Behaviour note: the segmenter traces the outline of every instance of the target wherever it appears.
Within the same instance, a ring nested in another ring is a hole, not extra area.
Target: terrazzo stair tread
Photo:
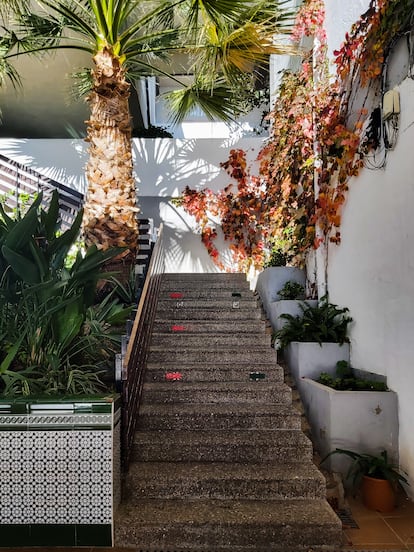
[[[177,500],[148,500],[140,502],[139,506],[124,505],[118,510],[115,537],[115,545],[120,546],[158,547],[158,550],[187,550],[208,552],[245,550],[280,551],[305,552],[316,547],[340,546],[341,542],[341,522],[325,500],[243,501],[233,501],[199,500],[186,502]]]
[[[234,320],[231,324],[227,321],[222,323],[221,320],[214,321],[196,320],[192,320],[183,325],[177,325],[176,320],[172,318],[169,320],[157,320],[154,324],[153,329],[154,333],[163,334],[175,334],[182,332],[187,332],[190,334],[204,334],[202,335],[218,334],[225,332],[232,334],[247,334],[252,335],[265,333],[267,326],[266,321],[257,319],[248,321],[242,320]],[[173,327],[184,328],[174,331]]]
[[[157,311],[169,311],[196,310],[202,311],[211,310],[220,312],[225,310],[236,311],[242,311],[258,308],[258,300],[254,298],[250,299],[231,298],[225,299],[173,299],[163,299],[161,296],[157,303]]]
[[[265,381],[274,383],[283,381],[283,369],[277,366],[271,365],[250,365],[245,366],[223,365],[215,365],[199,366],[179,364],[177,366],[167,367],[163,364],[152,364],[146,369],[144,377],[146,382],[165,382],[167,372],[177,372],[181,374],[183,382],[211,382],[215,381],[220,382],[247,382],[251,381],[250,374],[257,373],[264,376]]]
[[[142,404],[155,403],[217,403],[224,402],[229,403],[233,402],[246,403],[257,401],[261,403],[276,404],[282,404],[286,405],[292,403],[292,395],[291,388],[282,382],[271,383],[260,381],[242,383],[238,382],[195,382],[168,381],[160,383],[152,383],[145,382],[143,386],[143,391]]]
[[[221,347],[245,347],[251,345],[252,341],[252,334],[230,334],[226,333],[210,335],[208,336],[187,333],[161,334],[154,332],[152,336],[152,344],[151,349],[157,349],[159,347],[167,348],[171,346],[176,347],[194,348],[192,347],[207,349]],[[254,337],[254,346],[259,348],[264,347],[270,348],[271,344],[271,335],[263,333]]]
[[[203,288],[197,287],[190,288],[180,287],[180,289],[173,290],[169,289],[161,289],[159,296],[160,299],[176,301],[181,298],[176,295],[181,294],[183,299],[208,299],[215,298],[219,299],[242,300],[250,300],[256,302],[260,298],[249,289],[244,288],[238,290],[236,285],[235,288],[216,288],[211,289],[207,287]]]
[[[234,285],[235,283],[241,285],[249,286],[245,273],[166,273],[162,275],[161,286],[167,285],[170,283],[178,283],[184,285],[192,284],[201,285],[206,282],[210,286],[214,284],[226,285],[227,284]]]
[[[132,505],[143,499],[172,499],[189,500],[193,499],[248,500],[279,500],[285,498],[297,499],[304,498],[312,499],[325,497],[326,491],[324,478],[313,464],[252,464],[194,463],[181,462],[169,463],[157,463],[137,462],[131,465],[125,482],[126,496]]]
[[[285,462],[300,463],[312,460],[312,445],[310,441],[300,430],[230,430],[226,431],[214,430],[186,431],[175,430],[163,431],[140,431],[135,436],[132,454],[133,461],[148,462],[197,462],[264,463],[281,461]]]
[[[177,365],[181,362],[188,363],[198,363],[216,364],[221,362],[226,363],[232,362],[237,363],[272,363],[276,364],[277,358],[276,351],[268,347],[258,347],[254,346],[247,348],[238,348],[218,347],[214,350],[203,347],[193,348],[167,349],[160,344],[152,344],[148,356],[148,362],[169,363]]]
[[[237,403],[233,406],[231,403],[221,404],[217,403],[203,404],[179,403],[181,404],[143,404],[140,408],[137,424],[137,429],[146,431],[163,430],[188,430],[192,431],[204,429],[234,430],[239,429],[301,429],[301,414],[290,405],[244,404]]]
[[[155,316],[155,322],[173,319],[177,324],[179,320],[197,320],[201,319],[206,320],[216,321],[228,320],[232,321],[243,320],[262,320],[264,316],[261,309],[257,308],[248,308],[244,309],[230,308],[220,310],[209,308],[202,309],[192,308],[173,308],[157,309]]]

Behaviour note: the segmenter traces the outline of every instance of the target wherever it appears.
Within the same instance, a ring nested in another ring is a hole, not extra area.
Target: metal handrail
[[[162,224],[158,232],[158,237],[153,250],[144,285],[142,291],[122,367],[122,462],[124,471],[128,468],[140,403],[145,371],[149,352],[149,348],[161,281],[165,268],[165,262],[162,231]]]

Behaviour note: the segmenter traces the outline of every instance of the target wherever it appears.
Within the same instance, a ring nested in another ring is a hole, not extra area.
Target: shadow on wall
[[[214,264],[201,240],[194,218],[185,213],[183,209],[176,207],[169,202],[169,198],[151,197],[140,197],[141,218],[153,218],[155,227],[159,227],[162,222],[164,226],[164,240],[166,256],[166,272],[220,272],[219,268]],[[231,255],[223,238],[219,236],[217,240],[217,246],[221,253],[226,269],[233,270],[234,266],[231,261]]]
[[[85,194],[86,188],[85,166],[88,159],[87,146],[83,140],[79,139],[0,139],[0,153],[5,156],[27,166],[43,175],[80,192]]]
[[[220,164],[227,160],[231,147],[243,148],[247,153],[247,160],[253,167],[252,172],[254,172],[255,160],[263,142],[263,138],[252,137],[239,140],[235,143],[231,144],[228,139],[218,138],[177,140],[179,139],[134,139],[133,150],[138,187],[138,196],[148,196],[175,197],[180,195],[186,186],[197,189],[208,187],[216,191],[224,188],[232,181]]]

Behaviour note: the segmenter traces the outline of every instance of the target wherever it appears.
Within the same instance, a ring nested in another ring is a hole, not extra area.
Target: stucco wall
[[[350,182],[348,198],[344,208],[341,228],[342,242],[340,246],[331,245],[329,249],[328,282],[331,301],[340,305],[349,307],[354,321],[351,332],[351,364],[357,368],[386,375],[389,387],[398,394],[399,413],[399,444],[400,462],[403,468],[408,471],[411,487],[406,490],[414,499],[414,441],[412,437],[414,418],[414,404],[412,398],[414,386],[414,342],[413,338],[414,322],[414,219],[413,215],[414,195],[413,175],[414,171],[414,159],[412,147],[414,140],[414,81],[408,78],[401,82],[402,57],[398,51],[389,69],[388,76],[392,86],[399,82],[398,88],[401,95],[401,114],[397,144],[394,150],[388,152],[385,169],[373,170],[363,169],[359,176]],[[345,3],[338,0],[328,0],[326,24],[330,53],[342,43],[344,34],[369,4],[368,0]],[[377,152],[378,160],[384,152]]]
[[[330,246],[328,278],[331,301],[349,307],[354,320],[351,335],[351,364],[358,368],[386,375],[390,388],[398,393],[400,430],[400,462],[410,473],[411,486],[414,487],[414,441],[412,437],[414,418],[414,406],[412,398],[414,386],[414,276],[414,187],[413,183],[414,161],[412,146],[414,142],[414,80],[406,79],[400,87],[402,109],[398,141],[394,150],[389,152],[386,169],[373,171],[365,169],[360,176],[351,182],[347,202],[343,210],[342,241],[340,247]]]

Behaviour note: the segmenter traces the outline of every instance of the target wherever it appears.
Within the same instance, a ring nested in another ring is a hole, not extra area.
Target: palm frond
[[[193,85],[164,94],[171,111],[171,122],[175,125],[183,121],[185,117],[197,108],[200,108],[209,120],[213,120],[234,121],[235,117],[240,111],[239,99],[234,94],[234,90],[224,84],[214,85],[216,86],[206,84],[202,86],[198,83],[194,83]]]

